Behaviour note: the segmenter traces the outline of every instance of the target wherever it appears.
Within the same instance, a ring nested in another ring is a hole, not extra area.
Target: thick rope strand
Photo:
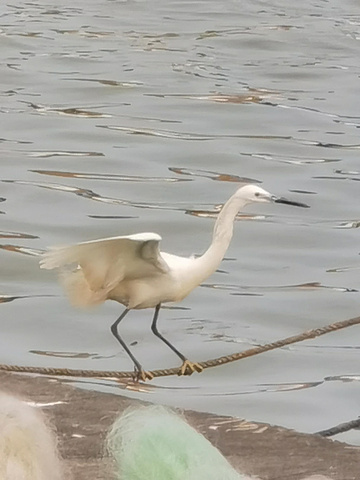
[[[248,349],[244,351],[220,357],[199,363],[199,365],[205,369],[222,365],[260,354],[292,344],[311,339],[336,331],[356,325],[360,324],[360,316],[346,320],[337,322],[318,328],[309,330],[299,334],[280,340]],[[19,366],[14,365],[0,364],[0,371],[39,374],[53,376],[65,376],[89,378],[91,377],[104,378],[128,379],[134,377],[134,371],[101,371],[74,369],[43,367]],[[154,377],[162,377],[174,375],[178,375],[179,371],[179,367],[155,370],[150,372]]]

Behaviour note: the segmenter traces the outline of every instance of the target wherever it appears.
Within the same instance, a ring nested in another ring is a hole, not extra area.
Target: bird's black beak
[[[295,206],[305,208],[309,208],[309,205],[299,202],[294,202],[296,201],[289,200],[283,197],[272,196],[271,198],[274,203],[278,203]]]

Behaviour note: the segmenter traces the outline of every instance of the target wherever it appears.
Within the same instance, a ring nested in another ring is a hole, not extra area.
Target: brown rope
[[[355,325],[360,324],[360,316],[350,319],[333,323],[320,328],[312,329],[290,337],[270,343],[254,347],[244,351],[202,362],[198,364],[205,369],[236,361],[263,353],[292,344],[317,337]],[[40,374],[46,375],[59,376],[112,378],[123,379],[133,377],[134,371],[100,371],[73,369],[42,367],[17,366],[4,364],[0,364],[0,371]],[[154,377],[161,377],[179,374],[179,366],[174,368],[154,370],[150,372]]]
[[[360,420],[358,417],[357,419],[343,423],[325,430],[320,431],[315,434],[325,437],[328,437],[336,435],[340,433],[343,433],[353,429],[358,429],[360,426]]]

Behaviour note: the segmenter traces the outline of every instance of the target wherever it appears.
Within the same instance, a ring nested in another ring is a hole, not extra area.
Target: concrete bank
[[[299,433],[282,428],[223,416],[187,411],[186,416],[190,422],[194,426],[219,448],[222,452],[237,469],[249,475],[257,476],[264,480],[301,480],[310,475],[321,474],[336,480],[360,480],[360,448],[323,438],[319,436]],[[59,379],[6,373],[0,372],[0,388],[28,400],[39,403],[62,402],[43,409],[56,428],[59,439],[61,453],[67,465],[73,480],[112,480],[111,465],[103,450],[103,442],[107,430],[117,415],[130,405],[135,406],[141,402],[121,396],[77,389]]]

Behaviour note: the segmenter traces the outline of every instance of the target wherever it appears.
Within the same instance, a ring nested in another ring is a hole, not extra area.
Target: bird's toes
[[[147,380],[151,380],[155,377],[154,376],[151,372],[147,371],[146,371],[141,368],[142,369],[135,369],[134,372],[133,378],[135,382],[141,381],[146,382]]]
[[[203,367],[198,363],[194,362],[196,363],[193,363],[193,368],[194,368],[196,372],[201,373],[203,371]]]
[[[196,371],[196,372],[200,373],[203,371],[203,367],[198,363],[189,361],[190,360],[185,360],[179,370],[178,374],[179,376],[186,375],[190,376],[191,375]]]
[[[154,376],[151,372],[147,371],[143,371],[143,381],[149,380],[153,380]]]

